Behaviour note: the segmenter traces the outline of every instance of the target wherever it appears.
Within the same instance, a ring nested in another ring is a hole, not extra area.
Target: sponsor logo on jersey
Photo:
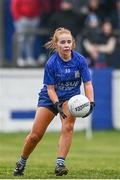
[[[79,84],[79,80],[71,82],[70,81],[64,82],[60,82],[57,84],[57,88],[60,90],[71,90],[78,86]]]

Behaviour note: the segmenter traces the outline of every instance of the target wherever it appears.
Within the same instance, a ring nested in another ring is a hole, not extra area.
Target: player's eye
[[[69,44],[73,42],[70,40],[67,41],[68,45]]]
[[[67,41],[68,44],[72,43],[72,40],[66,40],[68,41],[63,40],[59,42],[61,43],[59,44],[65,44]]]
[[[65,44],[66,42],[67,41],[63,40],[59,42],[62,44]]]

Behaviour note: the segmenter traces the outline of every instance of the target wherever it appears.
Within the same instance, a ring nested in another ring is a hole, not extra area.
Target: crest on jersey
[[[75,70],[75,78],[79,78],[80,77],[80,73],[78,69],[76,72]]]

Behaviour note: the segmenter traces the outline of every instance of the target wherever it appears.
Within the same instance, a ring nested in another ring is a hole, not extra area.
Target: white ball
[[[79,94],[80,95],[76,95],[72,97],[69,99],[68,104],[69,110],[74,117],[82,117],[84,116],[89,112],[90,108],[90,102],[88,98],[86,96]]]

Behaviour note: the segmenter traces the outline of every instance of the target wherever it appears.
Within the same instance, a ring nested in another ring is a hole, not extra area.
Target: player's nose
[[[65,46],[65,47],[69,47],[69,45],[66,41]]]

